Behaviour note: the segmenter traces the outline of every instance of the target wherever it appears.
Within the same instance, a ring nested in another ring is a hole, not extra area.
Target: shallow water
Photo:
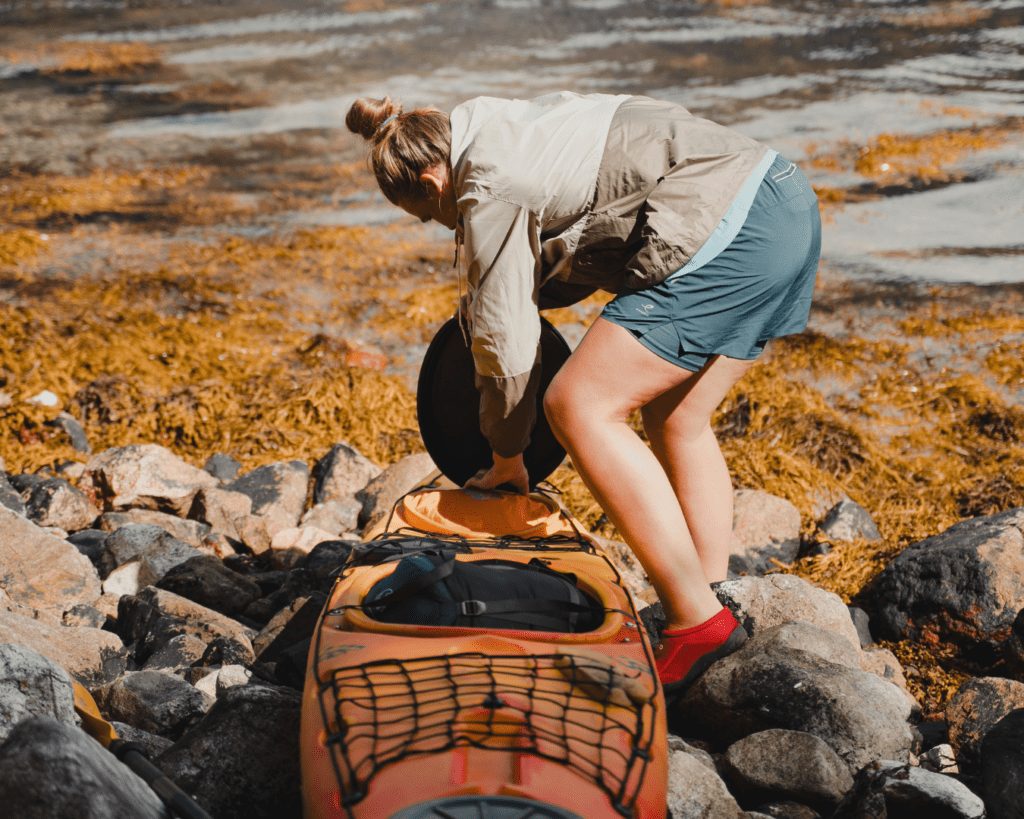
[[[39,109],[39,117],[10,125],[2,136],[4,161],[75,162],[90,153],[107,163],[135,159],[186,160],[205,144],[244,147],[252,139],[278,134],[299,144],[312,132],[329,134],[338,146],[326,159],[357,157],[361,146],[343,130],[342,115],[356,95],[388,93],[409,105],[432,104],[446,109],[474,95],[528,96],[563,88],[663,96],[765,141],[799,162],[815,151],[866,145],[883,133],[926,135],[1024,116],[1024,2],[1009,0],[916,3],[882,2],[618,2],[614,0],[311,3],[249,2],[204,7],[168,2],[73,2],[44,4],[7,0],[0,13],[0,111]],[[824,265],[847,275],[983,283],[1024,281],[1019,234],[1024,222],[1024,140],[1019,118],[999,145],[945,158],[943,170],[955,178],[949,188],[887,191],[885,178],[868,180],[883,191],[871,201],[849,202],[831,214],[825,233]],[[161,67],[89,86],[87,93],[39,78],[57,48],[75,44],[143,43],[159,49]],[[379,202],[341,200],[283,219],[282,224],[381,224],[406,218]],[[229,105],[202,99],[152,110],[152,98],[206,85],[228,83],[238,96]],[[850,188],[866,181],[849,167],[807,167],[816,186]],[[283,156],[278,183],[287,186],[289,161]]]

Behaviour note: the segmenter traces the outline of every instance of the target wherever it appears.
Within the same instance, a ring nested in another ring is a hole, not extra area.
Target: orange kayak
[[[507,817],[631,817],[653,819],[666,816],[667,756],[664,702],[647,634],[615,568],[578,524],[548,495],[494,495],[456,489],[424,489],[404,497],[372,543],[378,545],[412,534],[458,545],[457,560],[541,561],[551,569],[576,575],[579,589],[603,606],[605,619],[595,630],[581,633],[396,624],[375,620],[361,608],[369,589],[395,569],[396,562],[347,566],[335,584],[311,643],[302,710],[302,786],[306,819],[348,818]]]

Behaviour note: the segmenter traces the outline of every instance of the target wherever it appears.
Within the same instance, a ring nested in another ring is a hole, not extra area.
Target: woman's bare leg
[[[554,432],[569,453],[584,482],[642,563],[664,606],[668,628],[685,628],[705,622],[721,609],[705,575],[673,486],[655,455],[629,427],[626,421],[633,410],[698,376],[657,357],[635,340],[625,329],[599,317],[545,394],[545,412]]]
[[[731,388],[754,362],[715,356],[697,376],[655,398],[642,409],[644,426],[654,452],[669,478],[687,523],[705,574],[710,582],[724,580],[727,573],[733,517],[733,488],[728,469],[711,425],[711,415]]]

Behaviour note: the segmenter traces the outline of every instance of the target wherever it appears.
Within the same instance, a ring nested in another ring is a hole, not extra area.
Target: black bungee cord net
[[[645,654],[646,668],[625,669],[623,665],[597,665],[593,660],[568,653],[509,656],[471,652],[406,660],[381,660],[334,669],[320,687],[318,700],[342,807],[350,818],[354,807],[366,797],[369,783],[381,768],[411,756],[442,753],[464,745],[485,750],[527,753],[566,765],[594,782],[609,798],[614,809],[623,817],[633,817],[654,742],[656,685],[641,694],[622,688],[622,677],[637,681],[643,672],[657,679],[649,645],[638,635]],[[576,550],[600,556],[613,572],[616,584],[623,585],[618,568],[585,536],[571,516],[561,512],[577,536],[472,538],[443,535],[409,526],[388,532],[398,506],[408,494],[435,485],[434,480],[405,494],[394,503],[385,531],[371,540],[370,544],[420,537],[470,552],[475,548],[501,549]],[[318,625],[313,659],[315,679],[321,680],[319,656],[325,618],[362,605],[325,608]],[[495,716],[499,711],[518,713],[520,728],[515,745],[509,745],[510,732],[497,730]],[[487,719],[455,729],[460,712],[488,708]],[[604,609],[623,613],[639,631],[643,623],[628,593],[629,610]],[[614,737],[628,737],[628,754],[617,748]],[[342,577],[366,562],[351,562],[345,564]],[[596,728],[583,718],[587,715],[600,717]],[[328,709],[327,694],[333,694],[334,706]],[[537,708],[555,710],[551,715]]]

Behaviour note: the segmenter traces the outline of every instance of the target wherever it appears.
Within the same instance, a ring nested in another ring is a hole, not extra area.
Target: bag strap
[[[576,602],[544,600],[528,600],[519,599],[492,601],[467,600],[457,603],[458,614],[472,618],[485,615],[508,621],[542,626],[547,625],[563,626],[564,616],[567,612],[570,629],[574,629],[581,614],[591,611],[588,606]],[[503,617],[503,613],[515,615]]]

